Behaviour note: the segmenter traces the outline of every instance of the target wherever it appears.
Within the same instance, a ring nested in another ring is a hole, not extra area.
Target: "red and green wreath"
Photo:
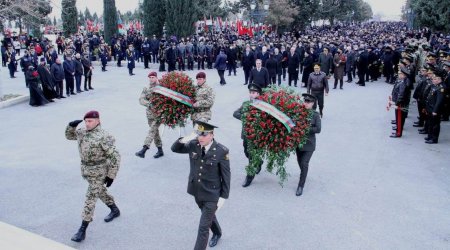
[[[170,72],[162,77],[159,82],[161,84],[155,88],[152,97],[151,96],[152,111],[155,116],[155,120],[161,124],[174,128],[177,126],[185,126],[188,116],[193,113],[192,100],[194,100],[196,91],[192,81],[186,74],[179,72]]]
[[[308,136],[310,126],[310,122],[313,113],[304,107],[299,94],[292,89],[275,87],[265,89],[262,95],[255,101],[261,103],[267,106],[271,109],[276,108],[278,113],[284,114],[289,120],[277,119],[272,115],[258,108],[255,102],[249,102],[244,105],[242,119],[244,131],[244,135],[248,142],[248,150],[251,157],[250,163],[246,168],[247,174],[254,175],[257,171],[257,166],[265,160],[267,160],[267,170],[272,173],[275,168],[279,178],[279,182],[282,186],[288,175],[284,166],[290,155],[296,148],[305,144]]]

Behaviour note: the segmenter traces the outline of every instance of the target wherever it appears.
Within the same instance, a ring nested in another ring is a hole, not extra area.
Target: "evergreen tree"
[[[163,28],[166,16],[166,1],[154,0],[144,0],[142,6],[143,15],[144,33],[145,36],[152,36],[154,33],[157,37],[161,37],[163,33]]]
[[[114,35],[118,33],[117,14],[117,10],[115,4],[115,0],[104,0],[104,12],[103,16],[104,22],[103,20],[104,26],[104,38],[106,42],[109,42]]]
[[[88,8],[86,8],[84,12],[85,19],[88,20],[93,21],[93,18]]]
[[[185,37],[193,34],[195,30],[194,24],[197,20],[198,15],[196,6],[198,6],[198,0],[167,0],[166,11],[166,29],[169,35],[175,35],[181,37]]]
[[[63,26],[63,31],[65,35],[65,36],[69,36],[77,32],[78,27],[77,26],[77,15],[76,0],[62,0],[62,14],[61,14]]]
[[[81,12],[81,9],[78,14],[78,24],[82,26],[84,26],[86,22],[84,14]]]
[[[97,14],[95,11],[92,17],[92,21],[97,22],[98,22],[98,18],[99,19]]]

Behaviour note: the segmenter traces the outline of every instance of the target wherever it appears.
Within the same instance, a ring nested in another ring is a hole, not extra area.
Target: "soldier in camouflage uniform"
[[[158,158],[164,155],[162,148],[162,143],[161,138],[159,134],[159,130],[160,124],[154,120],[154,116],[151,110],[151,102],[150,102],[153,92],[154,87],[159,85],[156,72],[151,72],[148,76],[150,80],[150,84],[149,87],[144,87],[144,88],[139,99],[140,104],[146,107],[146,113],[148,121],[148,125],[151,127],[146,138],[144,144],[143,148],[139,151],[134,154],[139,157],[144,158],[146,152],[150,147],[153,140],[155,145],[158,149],[157,153],[154,156],[154,158]]]
[[[205,84],[206,78],[206,74],[203,72],[199,72],[196,76],[197,82],[195,103],[193,104],[194,112],[191,116],[192,121],[199,120],[206,122],[210,120],[212,115],[211,110],[212,105],[213,107],[215,95],[213,89],[209,86]]]
[[[96,202],[98,198],[111,209],[110,214],[104,218],[105,222],[110,222],[115,218],[120,216],[120,212],[118,208],[115,204],[114,198],[107,191],[106,187],[110,187],[118,172],[120,164],[120,155],[115,146],[115,139],[100,127],[99,113],[96,111],[90,111],[83,117],[86,125],[86,129],[75,129],[82,120],[77,120],[70,122],[66,128],[65,135],[68,140],[77,140],[81,161],[81,170],[82,176],[89,184],[86,195],[86,199],[82,216],[82,224],[78,231],[70,240],[79,242],[85,239],[86,230],[88,225],[92,220]]]

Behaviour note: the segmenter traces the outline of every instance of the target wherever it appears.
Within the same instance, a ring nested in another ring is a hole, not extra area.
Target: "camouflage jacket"
[[[116,176],[120,166],[120,160],[121,158],[119,153],[115,147],[115,139],[98,125],[97,127],[89,131],[84,128],[77,129],[68,125],[66,128],[65,135],[68,140],[77,140],[81,162],[82,177],[95,177],[104,175],[114,179]]]
[[[153,94],[153,90],[156,85],[157,87],[157,84],[151,84],[147,87],[144,87],[139,99],[139,103],[147,108],[146,111],[148,120],[149,119],[153,119],[153,115],[151,111],[151,99]]]
[[[212,115],[211,110],[212,105],[213,106],[214,102],[215,94],[212,88],[205,83],[201,86],[197,86],[196,89],[196,95],[194,108],[194,112],[191,117],[192,121],[202,118],[206,120],[210,120]]]

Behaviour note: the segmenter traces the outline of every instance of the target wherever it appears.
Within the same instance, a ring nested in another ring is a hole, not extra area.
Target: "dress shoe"
[[[249,83],[244,83],[244,85],[247,85]]]
[[[71,95],[76,95],[76,93],[72,92],[71,91]]]
[[[301,196],[303,191],[303,187],[299,185],[296,191],[296,196]]]
[[[254,176],[251,176],[247,175],[243,184],[242,183],[242,187],[248,187],[251,183],[254,178]]]
[[[427,131],[419,131],[419,134],[428,134]]]
[[[84,91],[89,91],[89,89],[88,88],[84,88]]]
[[[333,87],[333,89],[336,89],[336,87]]]
[[[66,98],[66,97],[61,95],[60,98]]]
[[[221,235],[215,234],[214,234],[211,239],[209,243],[209,246],[212,247],[216,246],[218,242],[221,237]]]
[[[431,138],[427,136],[427,137],[424,138],[425,141],[430,140],[431,140]]]
[[[393,138],[399,138],[402,137],[396,134],[391,134],[390,137]]]
[[[425,143],[430,144],[437,144],[437,141],[432,140],[430,139],[431,140],[426,140]]]
[[[414,124],[413,127],[423,127],[423,125],[421,124]]]
[[[340,87],[341,90],[343,90],[343,87]]]

